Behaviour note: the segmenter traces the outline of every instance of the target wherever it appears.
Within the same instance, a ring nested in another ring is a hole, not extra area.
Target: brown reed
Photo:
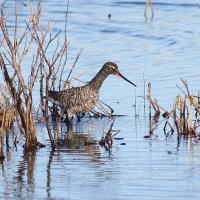
[[[148,7],[150,7],[151,13],[151,20],[153,20],[154,14],[154,10],[152,5],[151,0],[146,0],[146,3],[144,11],[145,20],[147,21],[147,13]]]
[[[116,118],[114,118],[112,122],[108,131],[103,133],[101,140],[99,142],[100,146],[105,148],[106,150],[110,151],[111,148],[113,143],[113,137],[117,135],[120,131],[118,130],[113,130],[113,128]]]
[[[188,85],[186,80],[181,80],[183,84],[184,88],[181,88],[181,87],[177,85],[177,86],[181,91],[183,94],[183,96],[179,94],[175,97],[175,100],[173,104],[173,109],[169,112],[160,106],[158,104],[157,100],[152,100],[151,93],[151,87],[148,87],[148,94],[146,99],[149,101],[149,119],[150,123],[149,127],[149,133],[152,134],[160,125],[165,120],[165,124],[163,129],[166,135],[166,136],[174,132],[174,128],[176,128],[177,133],[179,136],[190,137],[200,137],[200,132],[198,131],[200,119],[199,120],[200,114],[200,100],[199,96],[191,95],[190,92]],[[155,112],[153,118],[156,125],[153,127],[151,119],[152,119],[151,112],[151,110],[152,106]],[[164,112],[162,115],[164,119],[159,122],[158,121],[160,114],[160,110],[163,110]],[[166,133],[168,125],[170,127],[170,131]]]
[[[53,148],[55,142],[49,127],[50,125],[48,117],[48,92],[51,78],[55,77],[59,67],[65,66],[62,61],[63,57],[66,63],[66,58],[67,40],[62,44],[60,44],[58,38],[57,46],[53,45],[55,50],[53,54],[48,54],[48,50],[53,47],[51,46],[55,39],[59,37],[60,31],[53,37],[51,33],[50,24],[47,25],[46,30],[41,25],[40,21],[42,5],[39,2],[35,11],[33,11],[31,3],[30,4],[30,19],[26,20],[24,32],[20,26],[20,32],[18,29],[18,1],[16,1],[15,19],[14,24],[14,29],[8,30],[8,27],[6,19],[3,14],[3,9],[1,13],[0,27],[3,38],[1,45],[0,62],[1,69],[5,83],[6,84],[16,111],[16,120],[19,130],[25,135],[25,143],[24,147],[28,149],[39,146],[40,147],[44,147],[37,140],[33,112],[33,88],[40,71],[40,84],[41,106],[46,118],[46,122],[50,140]],[[31,46],[36,45],[36,52],[33,53],[32,63],[30,63],[30,73],[27,80],[27,75],[23,75],[23,67],[22,63],[27,59],[27,54],[31,52]],[[43,101],[43,93],[46,93],[47,98]],[[13,31],[14,39],[10,36],[10,31]],[[54,84],[53,80],[50,84]],[[60,66],[57,68],[54,66]]]
[[[15,116],[15,109],[11,102],[10,101],[10,97],[6,90],[6,88],[2,85],[0,85],[0,160],[4,158],[4,154],[3,149],[5,139],[3,138],[6,138],[6,146],[8,150],[9,148],[9,133],[13,125],[14,120]]]

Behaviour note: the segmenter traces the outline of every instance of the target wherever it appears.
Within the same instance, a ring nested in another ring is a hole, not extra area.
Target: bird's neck
[[[104,71],[101,69],[92,80],[88,83],[94,90],[99,91],[102,85],[102,84],[109,74]]]

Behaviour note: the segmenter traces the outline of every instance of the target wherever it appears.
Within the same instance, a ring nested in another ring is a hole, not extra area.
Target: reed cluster
[[[50,140],[54,149],[55,141],[50,130],[48,98],[48,89],[57,87],[62,90],[62,85],[66,86],[70,82],[69,78],[74,66],[73,66],[65,83],[62,82],[62,77],[65,67],[66,67],[68,42],[66,36],[61,41],[60,36],[61,31],[59,31],[53,35],[50,21],[45,27],[41,22],[41,15],[42,7],[39,2],[35,10],[32,9],[32,6],[30,2],[30,17],[24,22],[24,26],[22,27],[18,25],[19,18],[18,9],[18,1],[16,1],[15,10],[15,19],[11,23],[4,14],[3,6],[2,6],[0,21],[0,33],[2,36],[0,43],[0,67],[4,82],[4,86],[8,92],[9,98],[9,102],[12,102],[12,106],[14,109],[14,116],[19,132],[24,136],[25,140],[24,148],[28,149],[45,146],[37,141],[33,101],[33,90],[38,81],[40,84],[40,96],[41,98],[40,107],[43,113],[44,118],[46,122]],[[3,113],[2,122],[6,121],[8,113],[6,109],[8,106],[7,100],[4,106],[3,104],[0,113]],[[29,66],[25,66],[25,63],[29,63]],[[32,55],[32,60],[30,60],[30,55]]]
[[[83,51],[78,52],[74,63],[67,69],[68,49],[67,28],[67,23],[68,5],[66,9],[64,34],[62,32],[53,30],[51,21],[46,24],[41,23],[42,10],[42,6],[40,2],[38,3],[36,8],[33,9],[31,2],[29,3],[30,13],[29,18],[25,20],[24,25],[20,24],[19,28],[19,18],[18,1],[15,1],[15,16],[13,21],[4,16],[4,6],[1,7],[0,28],[0,33],[2,37],[0,41],[0,68],[4,81],[4,86],[8,92],[9,98],[9,102],[12,102],[13,114],[13,120],[15,120],[18,130],[25,139],[24,147],[27,149],[31,149],[37,147],[45,147],[37,139],[35,123],[35,118],[45,121],[52,149],[55,149],[56,141],[60,134],[61,130],[60,124],[63,119],[65,113],[55,103],[51,104],[49,103],[48,90],[55,90],[59,91],[68,89],[72,87],[71,80],[71,75],[80,56]],[[34,108],[34,100],[33,96],[35,85],[39,86],[39,90],[40,102],[39,109]],[[8,103],[5,103],[2,107],[0,114],[2,114],[2,126],[7,127],[4,122],[9,123],[6,108],[8,108]],[[112,116],[104,109],[103,102],[99,102],[98,107],[108,116]],[[92,115],[98,116],[102,116],[101,113],[93,111]],[[35,111],[36,109],[41,111],[41,114],[36,116]],[[56,128],[53,128],[50,120],[54,120]],[[2,142],[5,134],[1,134]],[[80,119],[82,115],[77,116]],[[30,54],[33,57],[30,59]],[[112,111],[112,108],[108,107]]]
[[[12,103],[11,101],[10,103],[10,97],[5,88],[3,85],[0,85],[0,161],[3,157],[4,159],[4,154],[3,149],[4,151],[3,145],[4,147],[4,141],[6,141],[6,147],[9,148],[9,137],[10,131],[13,127],[13,123],[15,118],[15,108]]]
[[[35,123],[35,109],[33,105],[33,93],[35,85],[39,83],[39,89],[40,103],[39,107],[46,125],[52,149],[55,149],[57,139],[61,133],[61,128],[60,124],[64,117],[65,112],[58,107],[55,103],[49,104],[48,90],[65,90],[72,87],[71,80],[71,75],[82,52],[82,49],[77,54],[75,61],[69,69],[66,69],[68,54],[68,41],[66,33],[68,7],[67,7],[65,19],[65,33],[61,35],[61,31],[52,31],[52,26],[50,22],[45,25],[41,23],[42,6],[39,2],[36,9],[32,9],[32,6],[30,2],[30,17],[24,23],[24,27],[18,26],[19,20],[18,1],[16,1],[15,17],[13,22],[10,22],[4,14],[3,5],[1,9],[0,26],[0,34],[2,37],[0,40],[0,68],[5,84],[0,86],[0,158],[3,158],[3,151],[4,141],[6,141],[6,146],[9,147],[9,133],[13,126],[13,122],[15,122],[15,128],[25,139],[24,148],[29,149],[40,147],[45,147],[37,139]],[[199,95],[195,96],[191,95],[186,81],[182,80],[185,91],[178,86],[183,94],[176,97],[171,111],[167,111],[159,105],[157,100],[152,98],[151,89],[151,84],[148,85],[148,93],[146,98],[149,103],[149,136],[153,135],[154,131],[165,121],[164,130],[166,135],[172,133],[176,130],[178,135],[199,137],[200,133],[198,132],[200,111],[200,99]],[[97,107],[102,112],[92,111],[89,116],[101,117],[106,116],[112,118],[114,110],[109,106],[101,101],[99,101]],[[113,122],[109,130],[101,138],[100,145],[105,146],[109,149],[112,145],[112,139],[118,132],[113,135]],[[145,16],[149,5],[151,7],[152,19],[154,15],[152,5],[150,0],[146,2]],[[54,130],[52,127],[51,118],[55,123]],[[163,119],[160,121],[161,111],[163,111]],[[85,113],[77,116],[79,120]],[[24,70],[29,71],[29,73],[23,73]],[[29,66],[25,66],[24,63],[29,63]],[[66,70],[69,74],[66,77]],[[30,55],[32,55],[32,59],[30,61]]]
[[[200,125],[199,123],[200,121],[200,96],[191,95],[187,82],[188,81],[182,80],[183,85],[184,89],[177,85],[177,87],[181,90],[182,94],[178,94],[175,98],[174,102],[172,106],[172,110],[168,111],[160,106],[158,104],[157,100],[152,100],[151,93],[151,88],[149,87],[148,93],[146,98],[149,102],[149,135],[144,137],[147,137],[154,134],[152,133],[165,121],[163,129],[166,136],[173,134],[175,130],[179,136],[188,137],[200,137],[200,133],[198,129]],[[159,110],[163,111],[162,115],[163,119],[159,121],[160,115],[161,115],[161,111]],[[152,109],[154,113],[154,115],[152,115],[152,114]]]

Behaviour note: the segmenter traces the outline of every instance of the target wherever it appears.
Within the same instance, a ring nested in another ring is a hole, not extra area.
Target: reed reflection
[[[19,197],[30,196],[34,194],[35,190],[35,180],[34,176],[35,172],[36,151],[34,148],[32,151],[25,151],[24,149],[24,153],[21,160],[18,165],[17,176],[14,177],[15,182],[17,182],[15,185],[14,189],[17,197]]]

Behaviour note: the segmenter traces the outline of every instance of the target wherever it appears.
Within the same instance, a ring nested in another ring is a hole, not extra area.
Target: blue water
[[[145,4],[140,1],[123,1],[113,0],[103,1],[75,0],[69,2],[69,10],[67,20],[67,36],[69,43],[67,70],[72,66],[78,52],[83,49],[82,53],[71,76],[86,81],[90,80],[106,61],[112,61],[117,63],[121,72],[138,86],[136,89],[118,77],[112,76],[106,80],[101,91],[100,98],[114,109],[116,114],[125,115],[116,119],[114,129],[121,132],[116,136],[123,140],[114,140],[113,146],[110,152],[97,145],[74,147],[60,145],[52,155],[45,125],[37,123],[37,133],[39,141],[47,145],[45,149],[40,149],[35,152],[27,153],[23,152],[23,141],[18,144],[17,151],[13,146],[6,155],[5,161],[1,164],[0,175],[0,199],[9,199],[13,198],[22,199],[113,199],[150,199],[154,200],[167,199],[199,199],[200,170],[200,147],[198,142],[191,139],[178,138],[176,133],[170,137],[166,138],[162,130],[162,126],[154,132],[159,136],[151,139],[144,139],[144,135],[148,134],[148,114],[148,105],[144,111],[143,100],[140,96],[144,96],[144,78],[146,85],[151,82],[152,88],[152,96],[157,98],[160,105],[166,109],[170,110],[177,95],[182,94],[175,84],[182,86],[180,78],[187,79],[192,94],[197,94],[200,85],[199,70],[200,61],[199,57],[200,43],[200,10],[198,6],[200,1],[153,1],[154,17],[151,21],[150,10],[148,10],[147,19],[144,18],[144,10]],[[67,8],[67,1],[42,1],[42,20],[44,25],[51,19],[54,34],[61,30],[61,42],[64,32],[65,12]],[[111,123],[110,119],[90,119],[86,118],[74,128],[81,134],[89,134],[99,141],[104,131],[108,130]],[[24,28],[24,20],[29,14],[29,8],[19,2],[20,26]],[[12,20],[14,13],[14,1],[7,1],[5,5],[5,15]],[[136,109],[139,116],[135,118],[135,95],[137,103]],[[73,85],[81,85],[78,81],[72,79]],[[30,60],[26,60],[24,65],[29,66]],[[38,97],[38,88],[36,87],[34,91]],[[37,1],[32,1],[34,6]],[[112,18],[107,18],[110,13]],[[37,107],[38,99],[35,99]]]

